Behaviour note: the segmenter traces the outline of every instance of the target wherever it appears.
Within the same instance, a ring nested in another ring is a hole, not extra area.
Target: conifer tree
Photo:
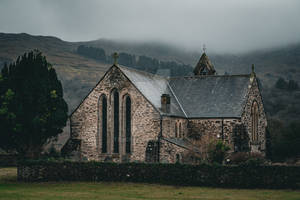
[[[39,156],[43,146],[49,139],[58,135],[66,124],[68,108],[63,96],[63,91],[61,83],[58,79],[55,70],[42,54],[39,50],[34,50],[18,58],[16,62],[9,65],[5,65],[0,74],[0,148],[7,150],[13,150],[18,151],[19,155],[34,158]]]

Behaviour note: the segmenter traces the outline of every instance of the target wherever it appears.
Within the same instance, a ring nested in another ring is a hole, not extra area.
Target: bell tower
[[[203,53],[195,68],[194,69],[194,75],[215,75],[216,73],[216,69],[215,71],[214,67],[208,57],[205,52],[206,49],[204,45],[203,49]]]

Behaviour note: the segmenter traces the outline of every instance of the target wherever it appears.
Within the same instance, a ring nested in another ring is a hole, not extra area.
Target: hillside
[[[194,67],[202,54],[183,49],[170,45],[152,42],[139,43],[114,41],[104,39],[85,42],[67,42],[55,37],[47,36],[33,36],[25,33],[17,34],[12,34],[0,33],[0,69],[4,62],[11,62],[24,53],[34,49],[38,49],[43,52],[49,62],[53,64],[63,85],[64,93],[65,98],[69,106],[69,112],[72,112],[92,87],[94,86],[111,64],[103,62],[84,56],[78,54],[77,51],[78,46],[83,45],[104,49],[107,56],[115,51],[122,52],[138,56],[144,55],[162,61],[173,61],[190,65]],[[274,49],[267,49],[241,54],[213,54],[207,53],[219,74],[229,73],[230,74],[249,73],[251,68],[251,64],[254,63],[256,72],[262,86],[262,91],[267,112],[270,117],[280,119],[284,121],[300,120],[300,113],[296,110],[300,110],[300,96],[299,91],[288,91],[277,89],[274,86],[277,80],[281,77],[287,80],[296,80],[299,85],[300,75],[300,44],[296,44]]]
[[[10,62],[15,60],[19,56],[33,49],[38,49],[43,52],[47,59],[56,69],[60,80],[62,80],[66,99],[69,105],[69,110],[72,111],[77,105],[90,88],[93,85],[100,79],[109,66],[109,65],[98,62],[94,60],[83,57],[75,53],[78,45],[75,43],[66,42],[54,37],[42,36],[32,36],[24,33],[20,34],[8,34],[0,33],[0,67],[5,62]]]

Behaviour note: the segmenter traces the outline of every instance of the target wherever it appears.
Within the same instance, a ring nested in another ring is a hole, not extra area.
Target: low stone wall
[[[17,155],[15,154],[0,154],[0,166],[2,167],[6,167],[17,166]]]
[[[18,181],[25,181],[109,181],[140,182],[178,185],[201,186],[207,186],[233,188],[287,188],[300,189],[300,167],[290,166],[255,166],[245,165],[235,166],[199,165],[165,164],[124,163],[105,163],[93,162],[39,161],[27,161],[19,163],[18,170]]]

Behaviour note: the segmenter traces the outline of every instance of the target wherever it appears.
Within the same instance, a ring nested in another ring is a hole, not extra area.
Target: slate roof
[[[166,78],[126,67],[119,67],[121,70],[145,97],[162,113],[160,114],[190,118],[218,118],[241,117],[242,112],[248,92],[250,81],[250,75],[218,75],[196,76],[186,77]],[[170,113],[164,113],[160,110],[161,104],[161,94],[169,94],[171,97],[171,102]]]
[[[234,75],[228,76],[224,75],[222,76],[202,76],[186,78],[180,78],[170,79],[170,85],[173,89],[177,97],[185,112],[189,118],[212,118],[216,117],[220,118],[233,117],[240,117],[242,113],[243,106],[246,100],[246,97],[248,93],[248,87],[250,83],[250,75]]]
[[[190,142],[186,139],[184,138],[170,138],[162,137],[161,139],[166,141],[168,142],[176,145],[187,149],[192,150],[195,152],[199,153],[199,148],[196,147]]]
[[[171,91],[169,86],[168,79],[165,78],[160,76],[133,69],[132,68],[122,67],[118,66],[121,70],[127,77],[137,88],[151,103],[154,107],[155,107],[162,113],[160,109],[161,105],[161,95],[164,94],[170,94],[171,100],[170,112],[169,114],[177,116],[185,117],[185,116],[177,101],[176,101],[174,96]]]

